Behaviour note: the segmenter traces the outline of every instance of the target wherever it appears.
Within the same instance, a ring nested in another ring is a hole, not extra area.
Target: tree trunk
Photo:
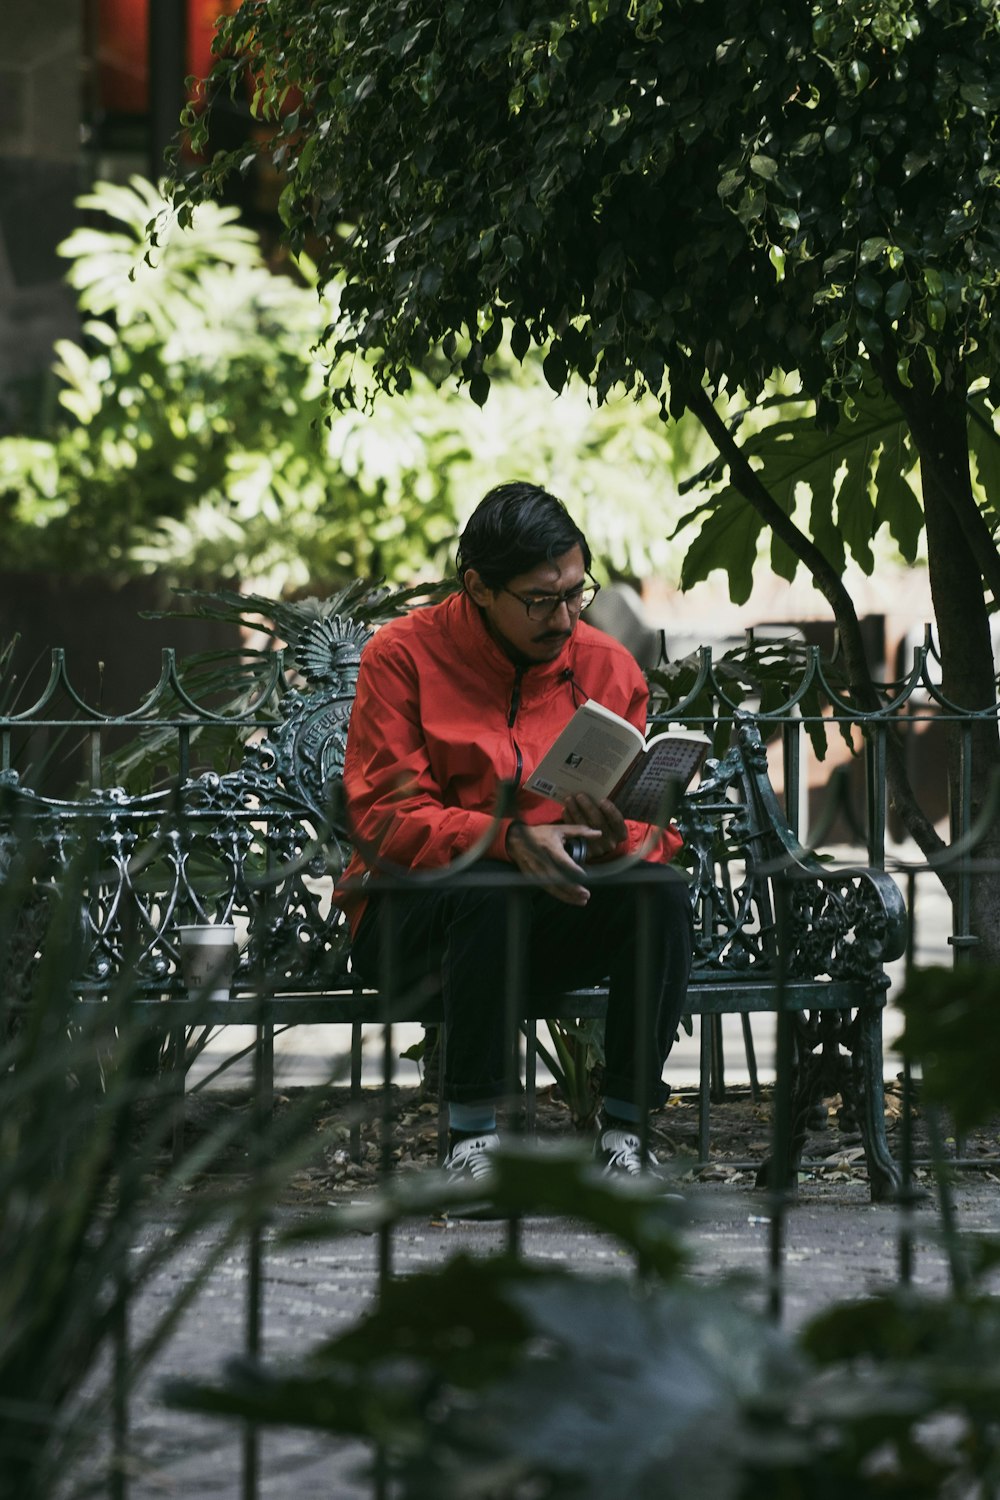
[[[998,559],[991,541],[992,559],[983,553],[983,520],[973,495],[969,472],[966,396],[960,383],[948,392],[942,382],[936,389],[920,388],[898,394],[919,456],[926,528],[929,576],[941,659],[943,696],[963,711],[991,710],[996,702],[996,685],[985,584],[995,573]],[[985,810],[992,779],[1000,763],[1000,741],[995,714],[989,712],[964,735],[960,724],[948,727],[948,774],[953,838],[960,830],[963,789],[964,743],[970,757],[968,769],[969,808],[973,822]],[[1000,826],[995,821],[977,844],[971,858],[976,869],[971,882],[969,924],[977,941],[972,954],[977,961],[1000,963]],[[954,906],[958,898],[953,881],[949,881]]]
[[[1000,603],[1000,556],[973,494],[970,475],[966,392],[960,365],[950,364],[946,378],[933,388],[929,376],[904,389],[890,367],[880,372],[905,416],[919,457],[928,549],[928,568],[941,657],[943,695],[965,713],[994,708],[997,694],[986,591]],[[689,409],[702,423],[729,467],[731,482],[808,569],[835,614],[844,647],[851,690],[859,707],[870,712],[881,704],[864,655],[854,603],[826,558],[780,509],[753,470],[703,387],[692,384],[684,392]],[[992,780],[1000,767],[1000,740],[996,714],[989,712],[965,734],[960,723],[949,726],[947,772],[954,838],[960,830],[967,753],[968,820],[972,823],[987,809]],[[967,917],[973,958],[979,962],[1000,963],[1000,819],[975,844]],[[886,739],[888,791],[893,808],[925,857],[934,861],[953,906],[955,934],[966,935],[958,867],[939,864],[946,847],[913,795],[898,736],[890,733]]]

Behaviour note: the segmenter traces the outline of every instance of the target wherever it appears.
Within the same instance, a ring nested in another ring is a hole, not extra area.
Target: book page
[[[688,786],[709,748],[708,738],[702,734],[680,732],[656,736],[614,795],[615,803],[626,818],[651,823],[665,812],[668,818],[676,800]],[[674,793],[671,801],[664,801],[668,788]]]
[[[639,732],[623,718],[588,700],[577,711],[528,779],[528,789],[561,802],[582,791],[599,800],[607,796],[620,781],[642,743]]]

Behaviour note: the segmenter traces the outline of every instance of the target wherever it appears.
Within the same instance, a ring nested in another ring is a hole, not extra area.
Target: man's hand
[[[621,846],[628,836],[624,818],[613,802],[606,798],[598,802],[586,794],[581,793],[569,798],[564,805],[564,814],[567,824],[586,824],[588,828],[599,830],[600,837],[588,845],[588,859],[600,859],[612,853]]]
[[[591,849],[603,836],[600,828],[594,825],[565,823],[534,825],[515,823],[509,829],[506,842],[507,851],[512,862],[525,874],[537,877],[548,877],[553,882],[545,885],[550,894],[569,904],[583,906],[589,901],[590,893],[587,887],[577,882],[583,870],[568,854],[565,847],[567,840],[584,837]]]

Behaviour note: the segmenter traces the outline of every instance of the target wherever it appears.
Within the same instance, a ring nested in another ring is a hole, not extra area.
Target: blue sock
[[[449,1125],[450,1129],[464,1135],[495,1133],[496,1129],[496,1107],[494,1101],[486,1100],[467,1103],[448,1102]]]
[[[638,1106],[631,1102],[616,1098],[605,1097],[604,1102],[605,1115],[616,1121],[626,1124],[636,1125],[640,1124],[640,1112]]]

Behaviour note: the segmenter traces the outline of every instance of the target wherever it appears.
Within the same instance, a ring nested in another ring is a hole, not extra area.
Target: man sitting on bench
[[[458,590],[444,601],[384,625],[364,648],[343,773],[349,818],[360,845],[347,871],[355,968],[377,983],[383,943],[392,942],[395,972],[403,985],[422,975],[440,975],[445,1020],[444,1091],[449,1113],[450,1144],[444,1170],[457,1176],[487,1177],[497,1136],[496,1108],[508,1081],[510,1032],[505,1020],[511,886],[473,880],[451,889],[429,887],[394,895],[391,914],[361,851],[376,850],[381,867],[419,871],[446,866],[494,832],[476,871],[525,874],[515,971],[539,994],[608,981],[603,1112],[594,1152],[608,1172],[634,1174],[657,1163],[641,1159],[640,1108],[666,1102],[662,1070],[683,1010],[692,952],[691,911],[685,881],[666,865],[681,843],[676,830],[626,822],[611,802],[577,796],[562,806],[524,789],[524,781],[581,702],[592,697],[645,731],[648,690],[641,671],[624,647],[580,618],[595,594],[589,545],[561,502],[532,483],[507,483],[488,492],[458,541]],[[587,884],[588,868],[642,850],[643,860],[620,876]],[[494,821],[500,780],[515,785],[515,816]],[[637,959],[637,908],[644,903],[645,958]],[[643,1037],[636,1035],[639,1012],[649,1016]],[[640,1007],[639,988],[645,981],[649,1002]]]

